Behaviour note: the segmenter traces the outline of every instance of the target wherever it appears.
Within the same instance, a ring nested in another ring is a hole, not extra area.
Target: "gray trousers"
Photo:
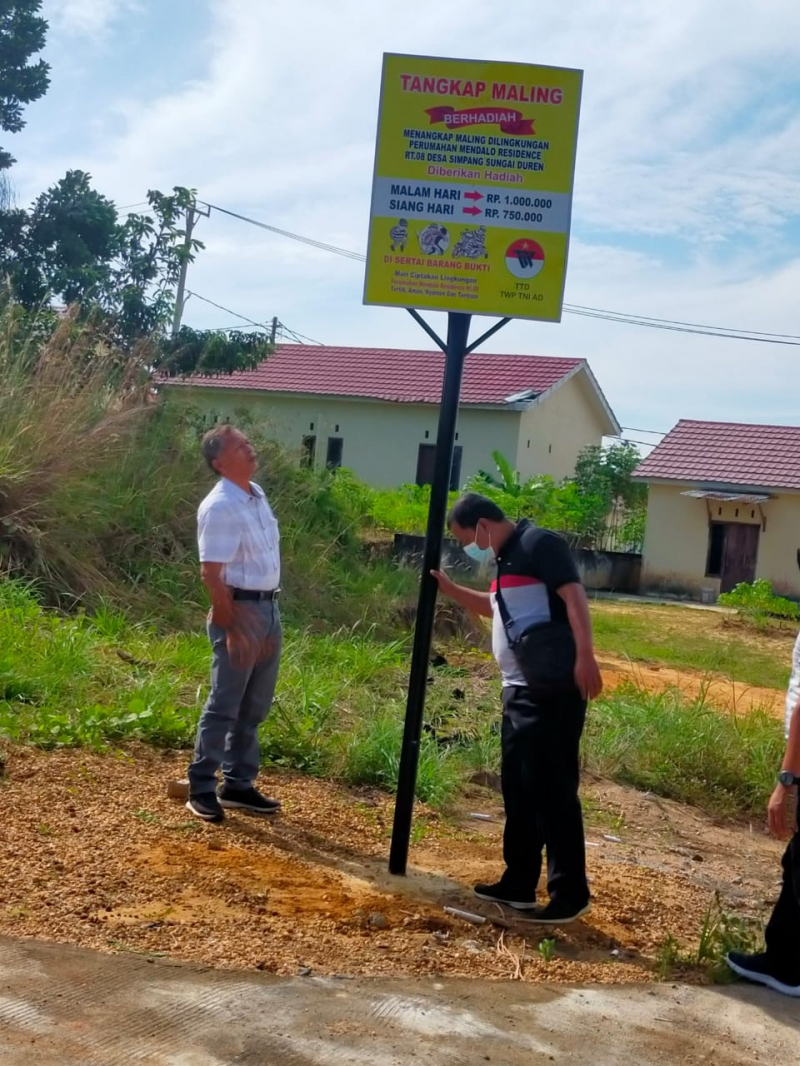
[[[282,631],[277,601],[250,602],[246,605],[271,643],[270,654],[248,670],[233,667],[228,654],[225,630],[209,621],[207,628],[212,650],[211,689],[199,721],[193,760],[188,769],[190,793],[197,795],[215,791],[217,770],[221,767],[225,782],[238,789],[246,789],[254,784],[259,770],[260,760],[258,729],[269,713],[276,687],[282,643]]]

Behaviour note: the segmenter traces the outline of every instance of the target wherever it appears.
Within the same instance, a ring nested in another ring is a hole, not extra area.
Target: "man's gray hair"
[[[208,431],[203,437],[201,443],[201,450],[208,466],[214,473],[218,473],[214,465],[214,461],[218,459],[223,451],[226,437],[236,428],[229,424],[221,424]]]

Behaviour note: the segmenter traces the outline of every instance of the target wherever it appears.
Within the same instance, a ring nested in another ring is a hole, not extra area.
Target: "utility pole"
[[[191,250],[191,246],[193,231],[197,221],[201,216],[210,217],[210,208],[206,211],[199,211],[196,206],[197,202],[193,201],[186,211],[186,225],[184,245],[184,257],[181,265],[176,293],[175,308],[171,332],[173,337],[177,335],[180,329],[185,303],[185,289]]]
[[[271,327],[270,342],[274,348],[277,336],[277,331],[279,323],[277,316],[273,316]]]

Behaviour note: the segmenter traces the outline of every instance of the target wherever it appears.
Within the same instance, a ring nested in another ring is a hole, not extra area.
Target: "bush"
[[[214,481],[199,454],[199,437],[216,419],[166,397],[157,402],[137,360],[127,372],[126,355],[108,349],[87,323],[81,324],[71,312],[53,327],[53,317],[23,318],[13,306],[0,315],[0,372],[5,386],[0,394],[0,572],[32,581],[43,604],[96,611],[102,603],[140,618],[156,618],[160,625],[198,624],[206,602],[196,555],[196,508]],[[252,436],[261,458],[259,475],[280,520],[286,612],[304,625],[312,618],[316,627],[334,627],[362,620],[388,625],[400,605],[414,593],[414,575],[388,563],[370,564],[357,537],[365,513],[357,496],[336,490],[336,477],[303,469],[243,414],[239,422]]]
[[[751,583],[739,583],[731,592],[719,594],[718,601],[720,605],[737,608],[740,614],[757,624],[762,624],[769,618],[796,620],[800,619],[800,608],[797,603],[786,598],[775,595],[769,582],[763,579],[758,579]]]

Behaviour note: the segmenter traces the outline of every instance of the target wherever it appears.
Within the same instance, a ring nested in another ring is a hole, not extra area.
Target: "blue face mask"
[[[487,563],[494,560],[495,556],[491,546],[483,549],[478,546],[476,542],[473,542],[464,546],[464,551],[469,558],[479,563]]]

